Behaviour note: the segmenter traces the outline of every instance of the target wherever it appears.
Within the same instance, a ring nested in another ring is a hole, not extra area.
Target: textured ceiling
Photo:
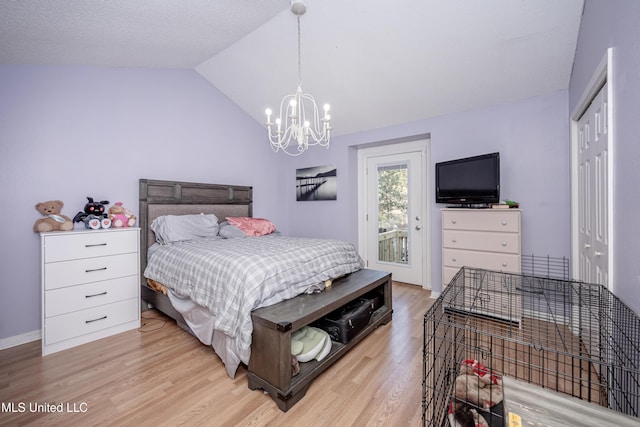
[[[383,127],[554,92],[568,87],[584,0],[307,0],[307,13],[301,17],[303,90],[314,95],[318,103],[330,102],[335,135]],[[265,107],[277,108],[283,96],[294,91],[297,83],[296,18],[289,10],[289,0],[14,0],[0,0],[0,64],[64,64],[141,67],[193,68],[258,121],[263,123]]]
[[[282,10],[288,10],[289,0],[4,0],[0,0],[0,63],[56,64],[143,67],[192,68],[231,45],[266,22]]]

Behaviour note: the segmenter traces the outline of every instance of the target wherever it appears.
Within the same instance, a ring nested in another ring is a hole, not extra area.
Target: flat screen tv
[[[435,167],[436,203],[446,203],[454,205],[467,205],[471,207],[477,207],[499,202],[500,196],[500,159],[499,152],[436,163]]]

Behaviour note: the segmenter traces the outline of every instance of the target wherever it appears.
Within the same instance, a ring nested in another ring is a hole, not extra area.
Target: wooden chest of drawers
[[[461,267],[465,266],[516,273],[521,272],[521,234],[520,230],[521,218],[521,211],[517,209],[449,209],[442,209],[442,263],[443,267],[442,276],[443,284],[446,286]]]
[[[140,323],[139,228],[116,229],[41,233],[42,330],[42,356],[131,329],[138,328]]]

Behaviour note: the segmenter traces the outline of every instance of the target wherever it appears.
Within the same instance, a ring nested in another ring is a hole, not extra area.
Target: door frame
[[[366,261],[369,257],[367,250],[368,237],[366,230],[367,220],[366,216],[369,197],[367,193],[367,183],[366,172],[369,157],[375,157],[420,151],[422,155],[422,182],[425,190],[421,202],[423,224],[421,236],[423,267],[421,285],[423,289],[431,290],[431,222],[431,214],[428,202],[431,198],[432,192],[430,163],[430,135],[421,135],[414,140],[359,148],[358,153],[358,251]]]
[[[608,215],[607,231],[608,239],[608,260],[607,267],[608,281],[607,285],[609,290],[613,290],[614,276],[614,242],[613,223],[614,217],[613,212],[613,198],[614,144],[614,99],[613,64],[614,49],[609,47],[588,83],[570,117],[571,141],[571,241],[572,279],[581,280],[579,264],[580,249],[579,244],[579,209],[580,205],[579,192],[579,159],[579,141],[578,120],[585,112],[600,89],[607,83],[608,99],[607,111],[608,133],[607,139],[608,151],[608,189],[607,205]]]

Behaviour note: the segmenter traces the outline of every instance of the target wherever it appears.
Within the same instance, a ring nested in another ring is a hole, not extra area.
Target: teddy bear
[[[98,202],[94,202],[93,198],[87,197],[88,202],[85,206],[83,211],[78,212],[73,219],[73,222],[82,222],[85,224],[85,228],[89,229],[110,228],[111,226],[111,221],[105,211],[104,205],[110,202],[105,200]]]
[[[108,209],[108,217],[112,223],[112,227],[116,228],[127,227],[131,227],[135,225],[136,220],[136,216],[128,209],[124,207],[122,202],[117,202]]]
[[[61,210],[64,204],[61,200],[52,200],[50,201],[40,202],[35,205],[35,209],[43,215],[43,217],[38,219],[35,223],[33,228],[34,232],[63,231],[68,231],[73,229],[73,223],[69,217],[61,214]]]

